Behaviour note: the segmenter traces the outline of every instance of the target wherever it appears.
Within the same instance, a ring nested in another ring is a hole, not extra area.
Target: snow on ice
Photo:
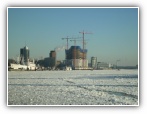
[[[88,70],[81,71],[76,70],[72,71],[8,71],[8,105],[62,105],[74,105],[72,106],[79,105],[91,105],[89,106],[98,105],[96,106],[103,105],[117,105],[115,106],[122,105],[130,105],[137,106],[139,97],[138,94],[138,78],[138,70],[118,70],[120,71],[114,70],[96,70],[92,71]]]

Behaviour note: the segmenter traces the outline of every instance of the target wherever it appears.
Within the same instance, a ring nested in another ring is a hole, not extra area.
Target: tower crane
[[[67,41],[67,51],[68,49],[68,40],[71,39],[77,39],[81,37],[73,38],[74,37],[70,38],[68,36],[64,38],[62,38],[62,40],[66,39]],[[65,55],[66,57],[66,61],[68,65],[67,57],[67,54]]]
[[[68,48],[68,40],[71,39],[77,39],[81,37],[74,38],[74,37],[69,38],[68,36],[64,38],[62,38],[62,40],[66,39],[67,43],[67,50]]]
[[[81,40],[74,39],[69,41],[73,41],[74,43],[74,67],[76,67],[76,57],[77,59],[76,52],[76,41],[83,41]],[[83,43],[86,45],[86,42]],[[86,41],[87,41],[87,40],[86,39]]]
[[[62,38],[62,40],[66,39],[67,41],[67,50],[68,48],[68,39],[70,39],[68,36],[64,38]]]
[[[87,34],[93,34],[90,32],[86,32],[83,30],[84,31],[78,33],[81,33],[83,36],[83,69],[84,67],[84,42],[85,44],[84,39],[84,35]]]

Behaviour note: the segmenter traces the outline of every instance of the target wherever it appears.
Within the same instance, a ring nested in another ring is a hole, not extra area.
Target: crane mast
[[[62,38],[62,40],[66,39],[67,43],[67,51],[68,49],[68,40],[71,39],[77,39],[81,37],[74,38],[74,37],[69,38],[68,36],[64,38]]]
[[[67,50],[68,48],[68,39],[70,39],[68,36],[64,38],[62,38],[62,40],[66,39],[67,41]]]
[[[84,45],[84,35],[87,34],[93,34],[90,32],[86,32],[83,30],[84,31],[78,33],[81,33],[83,36],[82,35],[83,41],[83,69],[84,67],[84,47],[85,49]],[[86,59],[86,58],[85,57],[85,59]]]

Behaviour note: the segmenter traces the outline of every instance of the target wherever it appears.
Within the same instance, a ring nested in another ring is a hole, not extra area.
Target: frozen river
[[[127,105],[133,105],[137,106],[138,104],[138,81],[138,70],[118,70],[120,71],[114,70],[96,70],[92,71],[88,70],[80,71],[76,70],[78,71],[8,71],[8,105],[91,105]]]

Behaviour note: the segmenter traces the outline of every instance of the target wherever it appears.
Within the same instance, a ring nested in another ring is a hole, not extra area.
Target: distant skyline
[[[97,62],[106,62],[116,64],[117,59],[121,60],[118,63],[119,66],[133,66],[138,64],[138,12],[138,7],[126,8],[83,8],[74,8],[69,8],[8,8],[8,21],[7,25],[8,29],[8,58],[15,58],[20,55],[20,49],[26,45],[27,45],[30,50],[30,57],[37,59],[49,57],[49,54],[51,50],[62,47],[63,48],[57,51],[57,60],[65,60],[65,51],[63,47],[66,47],[66,40],[62,40],[61,38],[70,37],[82,37],[82,34],[78,33],[84,30],[86,32],[91,32],[94,34],[85,34],[85,39],[87,39],[86,49],[88,49],[87,58],[89,62],[92,56],[97,57]],[[82,47],[82,41],[77,41],[77,45]],[[69,49],[75,42],[69,42]]]

